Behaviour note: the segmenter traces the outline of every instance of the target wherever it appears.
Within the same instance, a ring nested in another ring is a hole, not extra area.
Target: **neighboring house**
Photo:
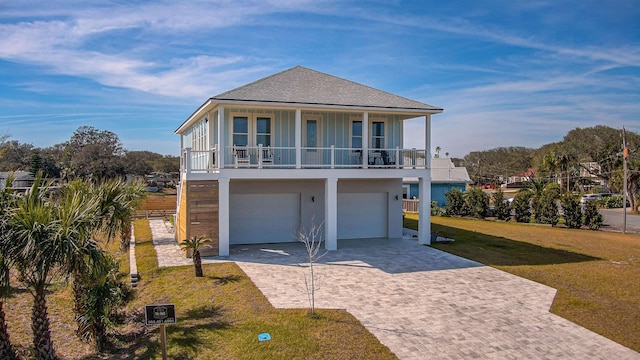
[[[431,200],[437,202],[438,206],[445,207],[447,202],[445,194],[452,189],[456,188],[464,192],[467,184],[472,182],[465,167],[455,167],[450,158],[433,158],[431,161]],[[419,178],[415,177],[408,177],[403,179],[403,198],[407,199],[420,198],[419,191]]]
[[[315,225],[321,227],[326,249],[337,250],[340,239],[363,238],[402,238],[402,178],[417,177],[422,187],[429,189],[429,151],[424,149],[403,149],[403,125],[405,120],[421,117],[425,120],[426,149],[430,147],[430,129],[431,115],[441,113],[442,109],[385,92],[347,80],[298,66],[210,98],[193,113],[175,132],[181,138],[181,179],[178,191],[178,210],[176,220],[176,236],[178,240],[203,235],[213,239],[214,254],[228,256],[230,245],[297,241],[297,232]],[[430,243],[430,216],[428,201],[421,215],[419,242]]]
[[[509,187],[508,184],[515,183],[522,183],[526,182],[531,181],[531,178],[535,176],[535,169],[531,168],[524,172],[519,174],[513,175],[508,178],[508,181],[507,186],[502,186],[505,187]]]
[[[597,186],[606,186],[607,185],[603,179],[597,175],[602,171],[600,164],[596,162],[581,162],[579,165],[579,175],[581,179],[586,179],[590,184],[584,187],[588,189]]]
[[[29,172],[19,171],[13,172],[0,172],[0,188],[3,188],[8,177],[13,174],[14,179],[12,183],[12,188],[17,189],[25,189],[31,187],[33,184],[35,179]]]

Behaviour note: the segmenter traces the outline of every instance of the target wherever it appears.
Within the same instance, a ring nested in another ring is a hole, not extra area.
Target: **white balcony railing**
[[[308,168],[367,168],[390,169],[426,169],[426,149],[370,149],[363,154],[363,150],[356,148],[316,147],[303,147],[298,150],[293,147],[234,146],[226,147],[221,151],[217,146],[208,151],[198,151],[187,148],[183,149],[181,157],[181,167],[184,172],[213,172],[218,171],[222,168],[238,169],[245,168],[259,169],[280,168]],[[221,155],[224,160],[224,167],[220,163]],[[300,159],[296,159],[299,152]]]

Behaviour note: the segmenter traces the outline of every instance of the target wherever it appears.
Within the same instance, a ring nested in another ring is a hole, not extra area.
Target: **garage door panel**
[[[231,194],[230,199],[230,244],[241,244],[287,242],[296,241],[294,235],[300,224],[300,193],[287,193],[285,194]]]
[[[338,238],[344,239],[355,238],[378,238],[387,237],[387,223],[388,197],[387,193],[338,193]]]

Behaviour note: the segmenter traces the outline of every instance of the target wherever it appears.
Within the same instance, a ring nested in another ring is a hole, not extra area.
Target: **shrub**
[[[572,228],[580,228],[582,224],[582,213],[579,199],[577,197],[570,194],[565,194],[562,199],[562,204],[564,215],[565,223],[567,227]]]
[[[445,193],[447,201],[447,205],[446,214],[453,216],[466,216],[469,214],[469,210],[465,202],[463,194],[459,189],[454,188],[449,191]]]
[[[479,188],[470,188],[464,195],[465,202],[469,210],[470,215],[477,218],[482,219],[486,216],[489,206],[489,202],[490,198],[488,194],[483,191]]]
[[[550,224],[554,226],[558,223],[559,217],[559,213],[557,205],[553,194],[547,193],[542,196],[539,200],[536,207],[535,212],[535,219],[536,223],[545,224]]]
[[[531,210],[530,203],[533,193],[527,190],[517,192],[512,204],[512,208],[514,209],[516,221],[522,223],[529,223],[531,219]]]
[[[498,189],[493,195],[494,207],[494,216],[500,220],[509,221],[511,217],[511,207],[509,202],[504,198],[504,194],[502,190]]]
[[[445,209],[441,207],[439,207],[437,201],[433,200],[435,201],[431,201],[431,215],[434,216],[441,216],[445,214]]]
[[[583,224],[588,227],[592,230],[598,230],[603,223],[603,217],[599,212],[595,200],[589,200],[585,205],[585,209],[583,219]]]
[[[623,206],[623,196],[613,195],[615,196],[606,196],[599,199],[598,204],[603,208],[622,208]]]

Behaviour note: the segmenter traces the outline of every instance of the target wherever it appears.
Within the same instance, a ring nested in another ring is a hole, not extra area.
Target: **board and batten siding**
[[[236,108],[225,108],[225,134],[224,139],[226,146],[232,146],[232,116],[247,116],[251,119],[264,115],[272,117],[272,147],[295,147],[295,111],[289,110],[271,110]],[[329,147],[333,145],[337,148],[351,148],[351,120],[362,120],[362,113],[340,112],[324,112],[302,111],[302,119],[306,116],[320,116],[321,142],[320,147]],[[402,125],[398,115],[369,114],[369,121],[385,121],[385,135],[388,148],[402,147]],[[214,138],[217,142],[217,120],[215,120],[214,133]],[[217,119],[217,111],[212,118]]]

